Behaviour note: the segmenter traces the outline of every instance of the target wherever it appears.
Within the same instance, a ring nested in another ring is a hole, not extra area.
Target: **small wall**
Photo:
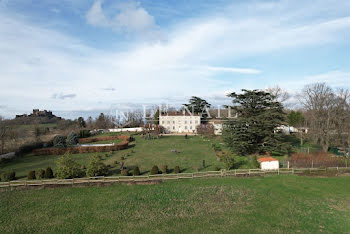
[[[279,161],[268,161],[266,162],[261,162],[260,166],[262,170],[275,170],[279,168]]]

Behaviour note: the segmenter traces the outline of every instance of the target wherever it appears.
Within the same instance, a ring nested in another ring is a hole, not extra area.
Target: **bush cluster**
[[[91,130],[84,129],[82,130],[80,130],[79,134],[79,138],[86,138],[91,136],[90,131]]]
[[[121,171],[121,176],[128,176],[129,174],[128,170],[123,168]]]
[[[108,168],[102,161],[101,157],[98,155],[93,155],[90,160],[87,166],[86,173],[87,175],[92,177],[97,176],[107,176],[109,171]]]
[[[151,175],[154,175],[159,174],[159,170],[158,166],[154,165],[151,170]]]
[[[16,152],[16,156],[22,156],[26,154],[30,153],[34,150],[39,149],[44,147],[48,147],[53,145],[52,141],[50,142],[39,142],[31,143],[20,146],[18,150]]]
[[[69,179],[78,177],[82,177],[84,174],[84,172],[79,164],[75,162],[69,154],[64,154],[63,156],[59,158],[56,162],[57,166],[57,169],[56,176],[61,179]]]
[[[35,180],[36,178],[36,174],[35,170],[32,170],[28,172],[27,177],[28,180]]]
[[[0,177],[0,181],[5,182],[12,181],[10,180],[15,180],[16,178],[16,176],[15,171],[7,171],[9,172],[5,172],[1,173]]]
[[[36,178],[39,179],[44,179],[45,177],[45,170],[41,169],[40,168],[37,172],[36,170]]]

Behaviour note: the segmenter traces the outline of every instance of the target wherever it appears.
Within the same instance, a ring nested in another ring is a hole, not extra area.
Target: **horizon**
[[[193,96],[201,97],[214,105],[230,103],[231,99],[225,96],[228,92],[238,92],[242,89],[264,89],[278,85],[293,95],[298,93],[305,85],[317,82],[325,82],[333,88],[350,88],[350,39],[350,1],[316,0],[311,2],[279,0],[261,1],[252,0],[244,1],[174,1],[154,2],[149,0],[133,1],[93,0],[29,1],[21,0],[0,0],[0,58],[1,64],[0,75],[2,83],[0,87],[0,115],[10,119],[17,114],[30,113],[32,109],[51,110],[59,116],[71,119],[79,117],[96,116],[101,112],[106,113],[117,106],[121,109],[138,106],[143,104],[156,105],[163,102],[177,107]]]

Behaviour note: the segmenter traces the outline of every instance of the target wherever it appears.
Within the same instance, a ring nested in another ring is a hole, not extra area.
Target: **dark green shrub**
[[[49,179],[54,177],[53,171],[52,171],[51,167],[47,167],[45,173],[45,178]]]
[[[133,175],[136,176],[140,175],[140,171],[139,167],[136,166],[133,170]]]
[[[22,156],[26,154],[31,153],[33,150],[43,148],[45,146],[47,147],[52,146],[52,142],[34,142],[36,143],[31,143],[25,144],[19,147],[19,149],[15,152],[16,156]]]
[[[36,175],[35,170],[32,170],[28,172],[27,177],[28,180],[35,180],[36,179]]]
[[[220,167],[216,166],[215,165],[214,171],[220,171],[222,169]]]
[[[121,172],[121,176],[128,176],[129,174],[128,170],[126,169],[122,169]]]
[[[174,171],[174,173],[178,174],[176,173],[181,173],[181,171],[179,167],[180,166],[175,166]]]
[[[66,141],[66,145],[68,146],[72,146],[77,144],[78,142],[78,136],[73,130],[67,137]]]
[[[120,159],[122,162],[125,158],[124,157],[120,157]]]
[[[36,172],[36,178],[39,179],[44,179],[45,177],[45,170],[41,169],[37,171]]]
[[[162,165],[161,168],[161,170],[163,174],[167,174],[168,172],[168,166],[166,165]]]
[[[120,163],[116,160],[115,159],[114,164],[118,164]]]
[[[53,142],[53,146],[56,147],[65,147],[66,145],[66,140],[64,136],[58,135],[54,137]]]
[[[80,130],[79,134],[79,138],[86,138],[91,136],[90,132],[91,131],[86,129],[84,130]]]
[[[69,154],[64,154],[63,156],[59,158],[56,162],[57,166],[57,170],[56,174],[58,178],[63,179],[69,179],[83,176],[84,175],[84,171],[81,169],[81,165],[80,165],[72,159],[71,155]]]
[[[154,165],[151,170],[151,175],[159,174],[159,170],[158,166]]]
[[[13,180],[17,179],[16,178],[15,173],[15,171],[8,171],[10,172],[6,172],[2,173],[0,177],[2,182],[7,182]]]
[[[87,175],[92,177],[95,176],[105,176],[107,175],[109,171],[107,166],[103,163],[101,157],[98,155],[93,155],[90,160],[87,166],[86,173]]]

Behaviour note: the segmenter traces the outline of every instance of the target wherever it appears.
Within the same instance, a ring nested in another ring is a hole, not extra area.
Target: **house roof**
[[[275,161],[279,161],[277,159],[270,157],[264,157],[257,159],[259,162],[264,162]]]

